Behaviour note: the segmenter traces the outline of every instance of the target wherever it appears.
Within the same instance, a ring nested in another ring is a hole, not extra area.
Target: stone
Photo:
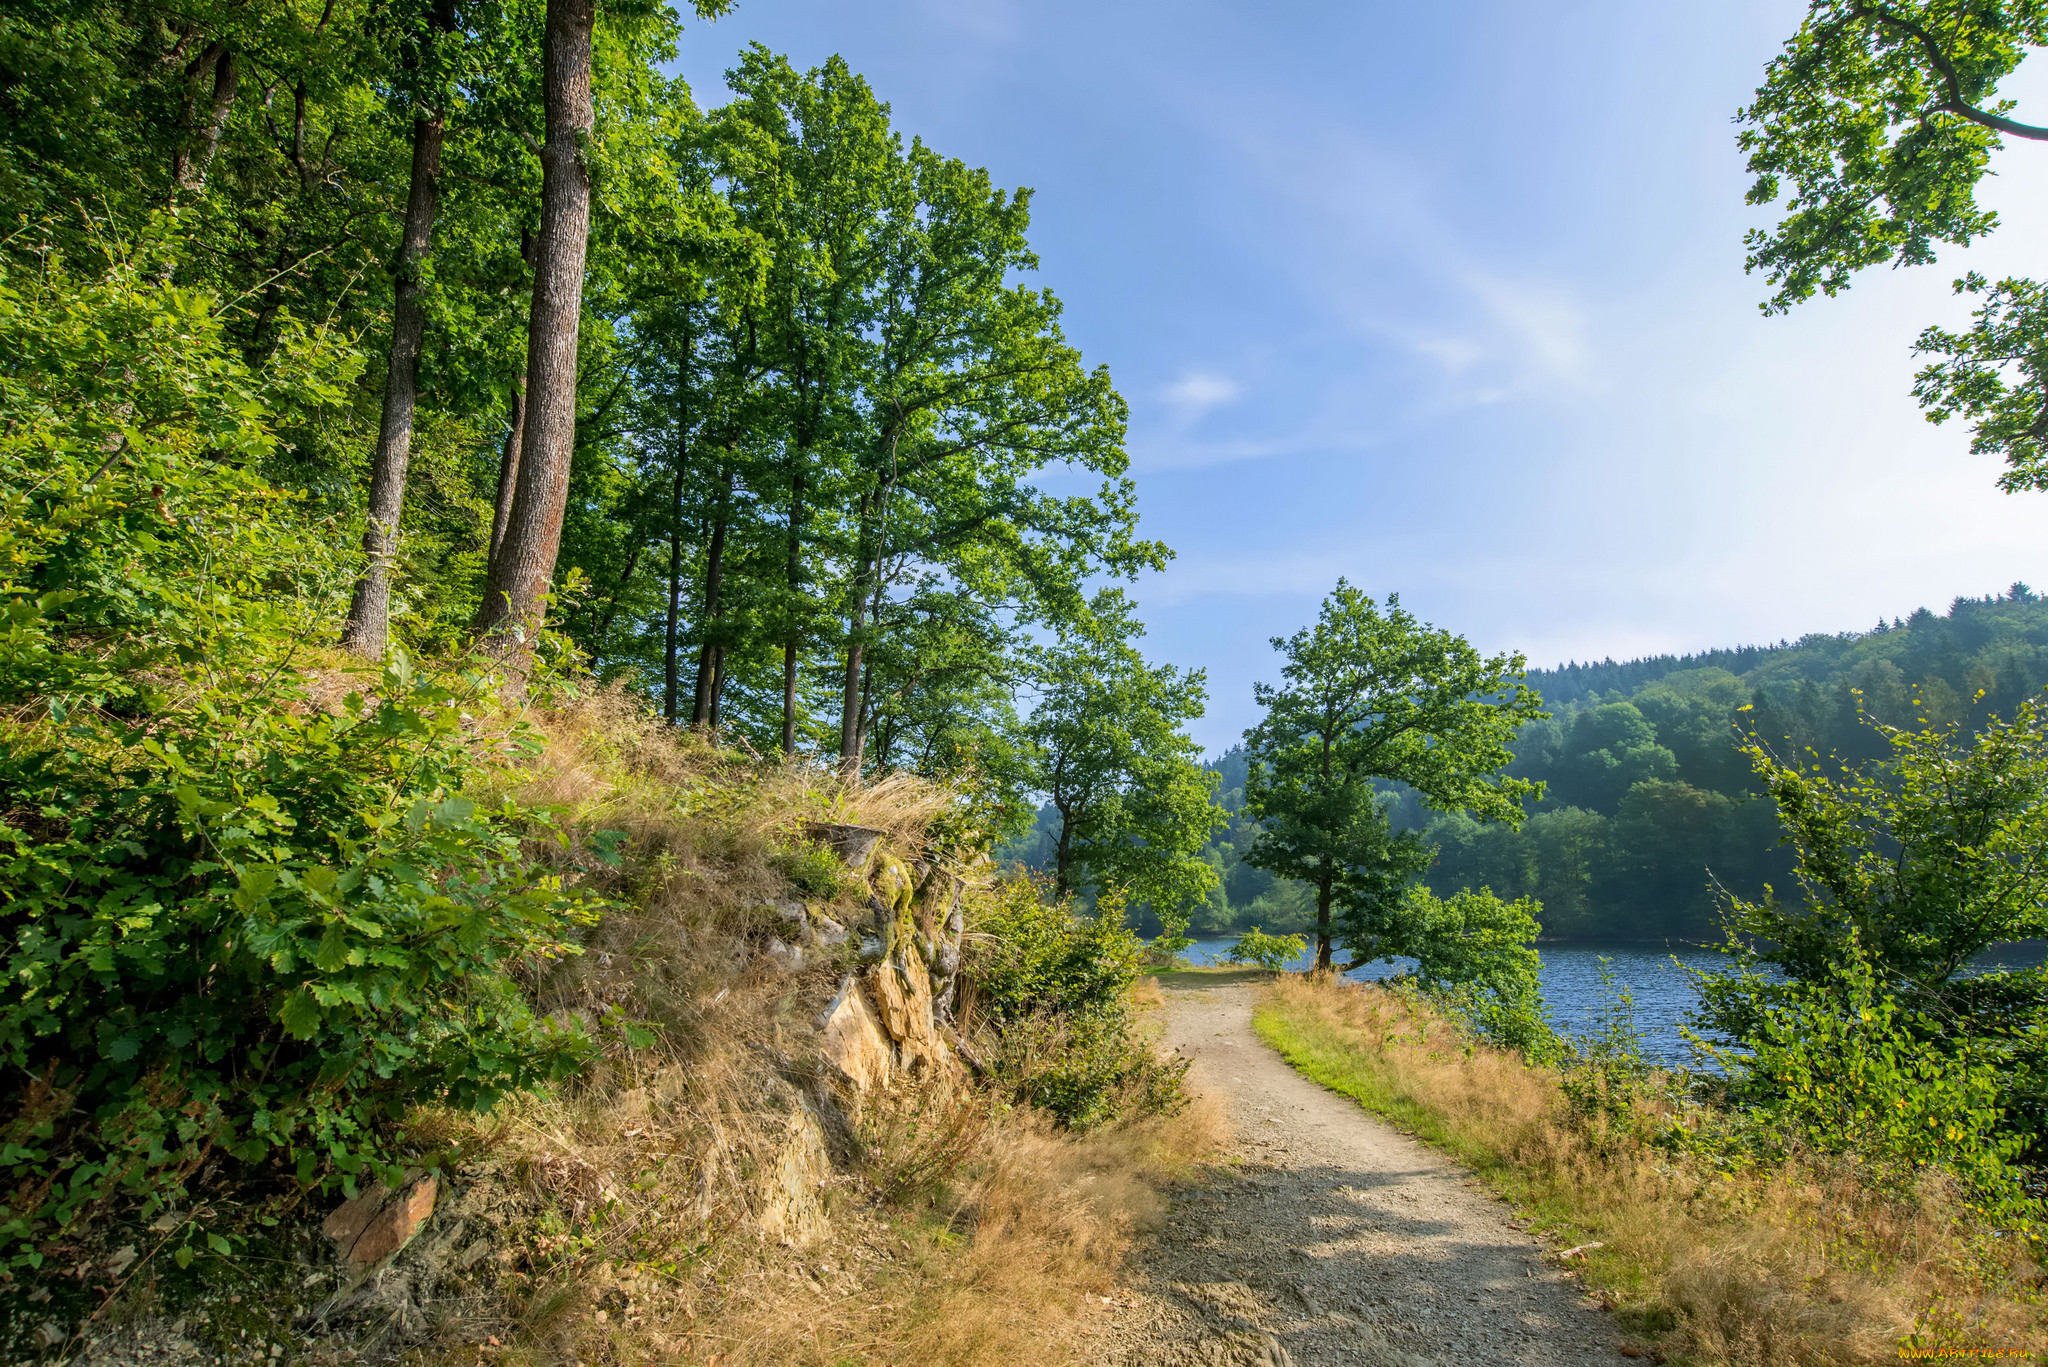
[[[832,1168],[822,1126],[807,1104],[799,1100],[789,1117],[783,1140],[762,1178],[759,1228],[767,1237],[797,1246],[812,1244],[830,1232],[822,1194]]]
[[[891,1043],[857,978],[850,974],[843,980],[838,994],[819,1020],[824,1055],[845,1081],[862,1093],[886,1087],[894,1071],[895,1061]]]
[[[812,906],[807,909],[807,921],[812,943],[820,947],[833,947],[846,943],[850,934],[845,926],[825,913],[820,907]]]
[[[952,1066],[950,1051],[939,1034],[934,1016],[931,983],[921,958],[913,952],[900,952],[872,968],[866,978],[875,998],[882,1027],[896,1046],[896,1060],[903,1069],[916,1075]]]
[[[403,1248],[432,1214],[438,1195],[438,1179],[431,1175],[411,1177],[395,1195],[380,1183],[334,1210],[323,1223],[321,1232],[333,1242],[339,1255],[358,1271],[375,1266]]]
[[[843,823],[815,822],[807,825],[805,834],[810,838],[824,844],[838,853],[847,867],[857,872],[864,868],[872,851],[885,833],[881,829]]]

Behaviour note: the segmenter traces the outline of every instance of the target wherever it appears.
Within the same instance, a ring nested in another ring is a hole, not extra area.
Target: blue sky
[[[1302,626],[1340,574],[1491,650],[1522,650],[1534,664],[1748,643],[1851,628],[2023,580],[2048,587],[2048,495],[2000,495],[1995,459],[1970,455],[1965,428],[1928,426],[1910,399],[1911,341],[1924,324],[1967,316],[1947,286],[1960,269],[2040,273],[2026,249],[2048,223],[2048,147],[2024,144],[2003,155],[1987,195],[2006,224],[1990,242],[1919,271],[1867,273],[1847,295],[1764,320],[1761,281],[1741,273],[1746,185],[1730,119],[1806,6],[1777,0],[1397,4],[1110,0],[741,0],[735,15],[685,32],[680,67],[705,105],[723,100],[722,73],[744,42],[759,40],[807,67],[839,52],[891,103],[898,128],[1035,194],[1033,244],[1084,356],[1107,365],[1133,408],[1130,446],[1146,532],[1176,549],[1175,563],[1138,586],[1152,657],[1208,670],[1212,702],[1196,738],[1216,750],[1255,719],[1250,683],[1276,676],[1268,638]],[[2023,69],[2009,91],[2040,115],[2048,105],[2048,77]]]

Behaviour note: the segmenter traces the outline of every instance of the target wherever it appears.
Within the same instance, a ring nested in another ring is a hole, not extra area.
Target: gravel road
[[[1234,1174],[1176,1195],[1168,1223],[1142,1257],[1099,1332],[1104,1363],[1128,1367],[1320,1367],[1331,1364],[1403,1367],[1450,1363],[1531,1367],[1623,1363],[1611,1325],[1569,1275],[1542,1260],[1540,1243],[1513,1225],[1511,1211],[1454,1164],[1294,1072],[1250,1028],[1257,986],[1242,982],[1166,989],[1166,1041],[1195,1059],[1191,1079],[1197,1090],[1224,1101],[1235,1129]]]

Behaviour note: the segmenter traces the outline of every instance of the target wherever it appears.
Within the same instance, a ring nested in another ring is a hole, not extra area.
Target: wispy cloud
[[[1169,407],[1175,417],[1183,423],[1191,423],[1217,407],[1235,401],[1243,395],[1242,386],[1229,376],[1211,370],[1191,369],[1160,391],[1159,396]]]

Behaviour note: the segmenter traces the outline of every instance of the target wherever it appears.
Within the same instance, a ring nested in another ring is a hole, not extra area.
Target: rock
[[[857,978],[849,974],[843,981],[837,996],[819,1019],[824,1056],[849,1084],[862,1093],[886,1087],[894,1071],[895,1061],[892,1045]]]
[[[812,943],[820,947],[833,947],[846,943],[849,937],[849,931],[845,926],[816,907],[809,907],[807,911],[808,928]]]
[[[913,952],[899,952],[870,970],[866,978],[875,998],[882,1027],[896,1046],[896,1058],[900,1067],[914,1074],[956,1067],[947,1046],[939,1034],[933,1011],[931,984],[922,960]]]
[[[831,848],[838,853],[848,868],[857,872],[864,868],[872,851],[885,833],[881,829],[841,823],[816,822],[806,825],[805,832],[808,837]]]
[[[334,1243],[338,1255],[358,1271],[377,1265],[404,1247],[433,1212],[438,1194],[438,1179],[431,1175],[411,1177],[396,1195],[380,1183],[336,1208],[323,1223],[322,1232]]]
[[[831,1161],[822,1126],[807,1104],[798,1099],[775,1157],[763,1176],[759,1228],[770,1238],[797,1245],[810,1244],[830,1233],[822,1193],[831,1171]]]
[[[875,868],[869,884],[874,895],[871,905],[879,917],[878,928],[892,947],[899,942],[909,943],[916,929],[913,909],[916,889],[914,877],[901,860],[885,851],[875,857]]]

